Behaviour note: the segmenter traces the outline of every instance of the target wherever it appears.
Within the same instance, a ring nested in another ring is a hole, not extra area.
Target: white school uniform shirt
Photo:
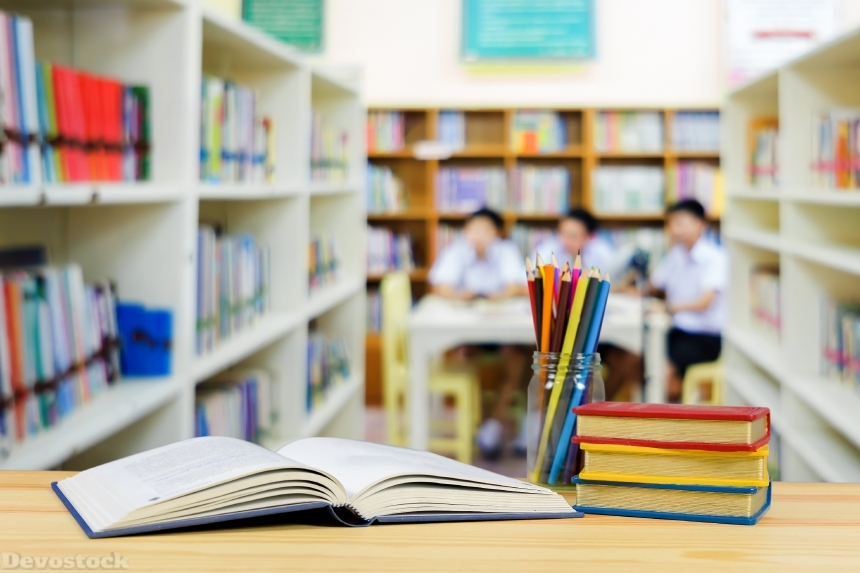
[[[605,241],[595,237],[587,241],[581,251],[583,269],[598,268],[603,272],[613,272],[617,275],[614,249]],[[573,266],[576,256],[567,252],[557,234],[540,243],[536,250],[546,264],[550,263],[553,253],[560,267],[566,262]]]
[[[677,244],[670,248],[651,276],[651,283],[657,288],[665,290],[667,303],[671,305],[693,301],[701,296],[704,292],[712,290],[718,292],[710,306],[702,312],[686,311],[673,314],[673,323],[675,327],[688,332],[706,334],[721,334],[725,320],[725,289],[727,285],[728,260],[724,249],[711,240],[700,238],[689,252],[683,245]]]
[[[504,239],[498,239],[489,246],[483,258],[479,258],[475,249],[467,240],[462,238],[457,240],[442,251],[431,268],[428,281],[434,286],[443,285],[485,296],[500,292],[512,284],[525,285],[526,281],[524,258],[520,253],[518,247],[511,241]]]

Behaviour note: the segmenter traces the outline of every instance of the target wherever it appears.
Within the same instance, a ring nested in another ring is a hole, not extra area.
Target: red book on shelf
[[[60,180],[65,182],[72,181],[73,171],[71,147],[68,143],[71,131],[69,125],[68,112],[66,69],[55,64],[52,68],[53,82],[58,134],[63,141],[58,147],[60,158],[60,164],[62,171],[62,176]]]
[[[84,150],[86,162],[88,180],[99,180],[98,154],[96,148],[92,146],[98,141],[99,137],[97,122],[95,118],[96,107],[95,82],[93,77],[85,73],[78,73],[78,82],[81,98],[81,105],[84,136],[84,141],[87,146]]]
[[[770,414],[768,408],[757,407],[707,406],[668,404],[652,404],[617,402],[597,402],[578,407],[573,410],[577,415],[577,435],[572,439],[577,443],[613,444],[657,448],[727,451],[755,451],[768,443],[770,435]]]

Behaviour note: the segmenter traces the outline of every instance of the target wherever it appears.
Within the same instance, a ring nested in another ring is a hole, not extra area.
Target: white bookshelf
[[[31,1],[0,0],[0,8],[33,18],[37,57],[150,86],[152,180],[146,182],[0,187],[0,245],[45,243],[53,263],[78,262],[88,281],[109,278],[116,282],[121,299],[172,309],[174,316],[172,376],[156,380],[122,380],[53,428],[13,449],[0,463],[0,469],[80,468],[193,436],[195,384],[231,367],[263,367],[273,375],[279,419],[263,443],[274,448],[296,438],[319,435],[363,438],[365,225],[362,193],[365,167],[364,124],[357,69],[325,69],[311,65],[293,49],[243,24],[202,8],[197,0],[139,0]],[[247,231],[271,247],[271,312],[250,328],[221,343],[213,353],[198,357],[195,352],[196,234],[199,221],[216,221],[230,233]],[[229,78],[256,89],[260,113],[274,118],[277,142],[274,181],[270,184],[211,184],[199,182],[200,84],[203,73]],[[323,404],[306,412],[307,340],[311,320],[321,331],[347,339],[353,377],[331,390]],[[310,182],[311,108],[321,112],[330,125],[347,130],[351,146],[348,181]],[[344,272],[333,286],[311,293],[308,286],[308,246],[313,235],[336,235],[342,252]]]
[[[780,440],[781,479],[792,481],[820,480],[842,482],[860,482],[860,394],[840,382],[827,379],[820,374],[820,302],[823,296],[849,300],[860,297],[860,192],[818,188],[814,185],[812,152],[813,114],[835,108],[860,108],[860,31],[856,31],[788,64],[730,94],[724,112],[723,164],[726,175],[728,207],[724,216],[724,234],[731,252],[730,324],[725,337],[726,378],[731,402],[771,407],[773,427]],[[750,318],[748,287],[751,268],[763,264],[779,264],[781,280],[782,339],[775,340],[756,330]],[[751,120],[766,117],[779,118],[779,183],[775,188],[753,189],[748,182],[748,128]]]

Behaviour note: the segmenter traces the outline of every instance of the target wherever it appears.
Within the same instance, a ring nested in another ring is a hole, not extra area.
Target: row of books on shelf
[[[662,113],[655,111],[601,111],[595,114],[594,131],[594,141],[595,149],[600,152],[662,152],[664,148],[664,122]]]
[[[527,165],[517,168],[512,172],[511,183],[509,187],[506,169],[499,167],[467,168],[440,168],[437,175],[437,207],[443,212],[469,212],[485,206],[498,210],[512,210],[523,213],[562,213],[568,210],[570,203],[571,176],[569,170],[563,167],[540,167]]]
[[[750,323],[757,331],[771,339],[776,341],[780,340],[781,324],[781,308],[779,267],[775,265],[760,265],[753,268],[750,275],[749,293]]]
[[[812,155],[816,186],[825,188],[842,189],[857,189],[860,185],[860,110],[833,110],[815,115],[813,119],[813,140]]]
[[[366,131],[367,147],[368,151],[389,152],[399,151],[405,147],[405,113],[398,111],[370,110],[367,115]]]
[[[439,112],[438,117],[438,127],[437,140],[451,147],[452,149],[457,150],[464,148],[466,144],[466,133],[465,116],[462,112],[456,111],[444,110]]]
[[[272,380],[268,372],[261,369],[251,370],[228,370],[196,386],[195,407],[195,436],[223,436],[255,442],[272,429],[275,422],[276,412]]]
[[[147,87],[127,85],[115,79],[102,77],[68,67],[34,60],[33,22],[28,18],[0,12],[0,90],[0,116],[4,138],[0,160],[0,184],[27,184],[96,181],[129,181],[150,179],[149,145],[149,93]]]
[[[438,225],[435,230],[435,234],[436,256],[450,245],[462,239],[464,236],[463,228],[443,223]]]
[[[206,182],[226,182],[259,183],[272,181],[275,167],[274,158],[275,145],[274,126],[270,117],[263,116],[259,113],[256,94],[252,89],[218,77],[205,76],[201,83],[200,180]]]
[[[350,357],[345,339],[340,336],[331,336],[321,332],[312,330],[309,334],[308,339],[307,411],[311,412],[324,403],[330,392],[350,378],[351,372]]]
[[[253,326],[271,308],[270,297],[271,264],[269,247],[247,233],[232,235],[223,233],[218,228],[208,225],[200,225],[198,232],[196,344],[198,355],[213,352],[219,343]]]
[[[593,203],[595,212],[599,214],[626,214],[630,213],[647,214],[661,214],[665,211],[666,197],[666,189],[665,172],[662,166],[606,166],[597,167],[593,172]]]
[[[332,235],[328,237],[317,236],[312,239],[309,248],[309,286],[310,290],[332,285],[337,282],[340,275],[341,259],[336,237]]]
[[[407,233],[398,233],[386,228],[368,227],[367,264],[367,272],[372,275],[397,270],[410,271],[415,269],[415,262],[413,248],[413,238]]]
[[[315,181],[342,181],[347,179],[349,162],[349,135],[346,129],[333,127],[323,114],[313,109],[312,116],[311,151],[311,179]]]
[[[849,388],[860,393],[860,302],[846,301],[837,301],[825,296],[821,302],[821,337],[822,345],[821,372],[824,376],[842,383]]]
[[[522,153],[547,153],[560,152],[568,146],[567,131],[567,125],[561,114],[551,111],[539,111],[518,111],[513,116],[510,135],[510,146],[514,151]]]
[[[669,170],[668,201],[672,203],[687,199],[696,199],[703,205],[709,214],[716,216],[721,214],[724,195],[722,172],[716,165],[704,162],[679,162]]]
[[[672,148],[677,151],[696,152],[720,152],[720,113],[716,111],[677,111],[674,115],[671,127],[671,134]]]
[[[563,167],[545,167],[523,166],[514,170],[509,206],[518,213],[550,213],[559,214],[568,211],[570,207],[570,199],[571,177],[569,170]]]
[[[779,135],[778,127],[775,120],[755,121],[750,126],[750,139],[752,148],[750,153],[749,180],[752,187],[771,188],[776,186],[779,181],[778,163]]]
[[[115,295],[108,284],[84,284],[82,270],[77,264],[26,270],[9,270],[0,275],[0,397],[0,450],[8,449],[53,426],[103,391],[119,377],[118,332]]]
[[[407,206],[403,183],[395,175],[390,167],[382,167],[369,163],[367,167],[367,213],[395,213],[404,210]]]

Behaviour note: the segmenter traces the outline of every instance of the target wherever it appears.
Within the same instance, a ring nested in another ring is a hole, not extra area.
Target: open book
[[[51,485],[90,538],[127,535],[279,513],[315,509],[327,511],[333,519],[348,525],[410,522],[581,517],[560,495],[542,487],[503,476],[430,453],[358,441],[333,438],[310,438],[293,442],[276,452],[233,438],[207,437],[183,441],[98,466]]]

